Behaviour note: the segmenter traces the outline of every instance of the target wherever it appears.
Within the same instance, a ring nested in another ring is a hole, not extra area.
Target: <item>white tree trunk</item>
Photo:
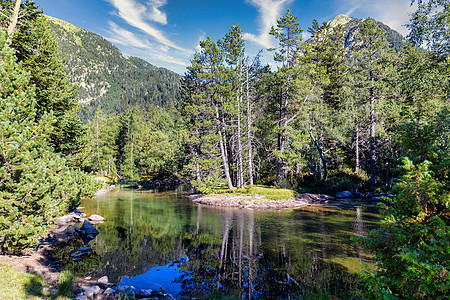
[[[6,42],[6,44],[9,46],[11,44],[13,36],[13,34],[16,28],[18,19],[21,2],[21,0],[16,0],[15,6],[11,17],[11,21],[9,25],[7,30],[8,36]]]

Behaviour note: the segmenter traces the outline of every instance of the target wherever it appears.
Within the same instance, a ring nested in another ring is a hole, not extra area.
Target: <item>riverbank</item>
[[[0,255],[0,299],[75,299],[79,300],[96,299],[117,299],[126,294],[135,299],[148,298],[162,300],[173,300],[172,296],[163,290],[137,289],[131,286],[118,285],[109,281],[107,275],[97,279],[89,277],[74,277],[69,290],[64,292],[70,295],[61,295],[60,288],[64,272],[60,269],[63,259],[54,255],[75,240],[91,240],[98,232],[94,226],[96,223],[103,222],[103,217],[93,214],[88,219],[86,215],[78,209],[58,219],[45,236],[39,239],[39,243],[32,251],[19,255],[6,254]],[[76,263],[92,253],[87,241],[84,246],[70,251],[70,259]],[[80,228],[77,224],[83,224]]]
[[[294,196],[288,199],[273,200],[264,195],[251,195],[229,194],[209,194],[211,195],[196,194],[187,196],[195,203],[199,204],[219,207],[240,208],[244,209],[277,211],[287,209],[295,209],[304,207],[309,205],[327,203],[330,201],[334,200],[334,197],[323,194],[302,193]]]

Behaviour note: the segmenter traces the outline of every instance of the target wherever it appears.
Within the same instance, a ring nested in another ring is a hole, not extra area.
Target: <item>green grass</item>
[[[25,273],[14,270],[12,266],[5,264],[0,264],[0,299],[6,299],[4,300],[13,299],[15,300],[24,299],[71,299],[69,298],[62,297],[55,293],[48,292],[48,288],[45,284],[42,276],[37,274]]]
[[[238,188],[231,190],[226,187],[227,186],[222,185],[222,186],[211,187],[209,195],[218,194],[224,194],[247,195],[260,195],[265,197],[270,200],[286,200],[294,197],[298,194],[296,191],[289,189],[279,188],[261,185],[247,186],[243,188]]]

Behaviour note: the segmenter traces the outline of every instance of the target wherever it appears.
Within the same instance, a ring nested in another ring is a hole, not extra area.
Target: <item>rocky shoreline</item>
[[[261,195],[249,195],[227,194],[214,194],[210,195],[198,194],[192,194],[188,196],[194,203],[211,206],[229,208],[235,208],[257,210],[263,210],[276,211],[288,209],[296,209],[315,204],[325,204],[334,201],[351,201],[358,199],[376,202],[383,201],[383,197],[392,197],[388,194],[376,193],[371,193],[363,194],[358,192],[342,191],[344,192],[339,192],[334,196],[323,194],[302,193],[290,199],[284,200],[271,200]]]
[[[304,193],[306,194],[301,194],[293,198],[285,200],[271,200],[261,195],[231,195],[227,194],[209,195],[194,194],[188,196],[193,202],[199,204],[219,207],[236,208],[259,210],[266,210],[275,211],[287,209],[294,209],[303,207],[317,203],[324,203],[333,199],[333,197],[322,194],[314,194]]]
[[[148,299],[171,300],[175,298],[163,290],[154,291],[149,289],[137,289],[132,286],[120,285],[109,282],[108,276],[103,276],[95,280],[89,276],[84,278],[76,278],[74,290],[76,300],[99,299],[118,299],[121,295],[125,294],[135,299]],[[70,257],[71,261],[79,261],[90,254],[91,250],[88,246],[89,241],[95,238],[99,233],[94,224],[106,221],[103,217],[93,214],[88,219],[84,213],[77,209],[66,216],[60,218],[53,229],[61,233],[57,242],[52,247],[62,244],[73,238],[81,238],[86,246],[77,249],[71,252]],[[77,223],[82,223],[82,226],[79,228],[74,225]]]
[[[54,255],[55,250],[67,244],[72,240],[77,239],[82,239],[85,246],[71,250],[68,259],[74,262],[80,261],[91,254],[91,250],[88,244],[99,233],[94,226],[96,223],[105,222],[104,218],[98,215],[92,215],[88,217],[79,208],[60,218],[56,222],[49,230],[46,236],[41,238],[38,245],[35,250],[25,255],[0,255],[0,263],[4,263],[10,265],[17,271],[42,275],[46,284],[50,285],[50,289],[55,291],[61,271],[61,258]],[[99,299],[119,299],[122,295],[127,294],[130,299],[147,299],[174,300],[172,296],[163,290],[137,289],[132,286],[120,285],[109,282],[108,277],[104,276],[95,280],[89,276],[87,277],[74,279],[73,292],[76,300]],[[75,224],[83,224],[79,227]]]

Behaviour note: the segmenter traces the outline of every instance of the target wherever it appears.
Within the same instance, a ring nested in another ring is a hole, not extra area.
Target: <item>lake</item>
[[[178,299],[199,298],[214,295],[248,299],[293,299],[302,297],[317,298],[333,295],[345,299],[353,298],[352,291],[359,289],[359,274],[362,268],[362,262],[370,262],[370,256],[351,241],[351,237],[365,235],[378,224],[379,218],[375,205],[362,202],[344,202],[339,204],[310,206],[300,210],[288,210],[279,212],[216,208],[197,205],[175,192],[156,193],[151,191],[144,192],[121,190],[81,202],[87,215],[98,214],[106,218],[106,222],[95,225],[100,233],[89,245],[95,254],[77,265],[78,272],[85,272],[94,278],[107,275],[111,282],[155,290],[163,289]]]

